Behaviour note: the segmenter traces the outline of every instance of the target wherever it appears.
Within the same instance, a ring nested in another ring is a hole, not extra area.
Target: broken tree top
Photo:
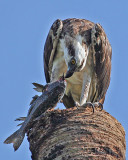
[[[88,158],[92,160],[95,159],[95,160],[104,159],[116,160],[117,159],[125,160],[126,143],[125,140],[125,132],[123,128],[119,122],[107,112],[103,110],[99,111],[95,109],[95,112],[93,113],[91,108],[82,109],[72,108],[71,109],[61,110],[52,110],[46,112],[45,116],[39,117],[38,122],[34,123],[31,129],[27,132],[28,138],[30,145],[30,150],[32,154],[32,160],[48,160],[52,159],[56,160],[61,159],[67,160],[78,159],[83,159]]]

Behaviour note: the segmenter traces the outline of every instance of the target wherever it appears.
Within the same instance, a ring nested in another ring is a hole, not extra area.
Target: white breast
[[[86,76],[87,75],[91,76],[91,72],[90,63],[91,60],[88,59],[86,64],[84,68],[79,72],[75,72],[72,77],[66,79],[67,81],[67,85],[65,94],[66,94],[67,96],[70,91],[72,95],[74,100],[78,102],[80,102],[81,95],[82,91],[83,81],[84,81],[83,79],[85,74],[83,73],[86,72]],[[67,68],[67,66],[65,62],[64,51],[64,42],[62,39],[60,43],[58,43],[57,51],[57,55],[55,59],[54,60],[52,70],[51,76],[51,80],[52,82],[58,80],[59,77],[63,75],[63,73],[66,74]]]
[[[83,82],[83,76],[84,72],[82,71],[80,72],[75,72],[72,77],[68,78],[67,80],[67,84],[66,95],[67,93],[67,96],[70,91],[72,95],[74,100],[78,102],[80,102],[81,93]]]

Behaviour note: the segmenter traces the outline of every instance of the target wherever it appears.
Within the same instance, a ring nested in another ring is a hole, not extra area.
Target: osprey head
[[[71,77],[74,73],[74,72],[78,72],[82,70],[85,66],[88,54],[88,52],[87,45],[85,43],[83,44],[81,39],[80,38],[78,39],[76,41],[76,39],[67,43],[66,44],[64,50],[64,55],[65,61],[66,63],[68,68],[66,73],[65,78],[67,78]]]

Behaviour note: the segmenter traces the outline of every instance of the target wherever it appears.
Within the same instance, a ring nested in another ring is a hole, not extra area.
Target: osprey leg
[[[82,90],[80,100],[80,105],[82,105],[86,103],[88,98],[89,88],[90,90],[91,79],[90,75],[89,75],[86,73],[84,73],[84,76]]]

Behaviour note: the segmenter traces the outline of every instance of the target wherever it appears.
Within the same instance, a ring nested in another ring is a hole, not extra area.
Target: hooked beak
[[[76,68],[74,67],[72,68],[68,68],[68,69],[66,73],[65,78],[70,78],[73,74],[74,73]]]

